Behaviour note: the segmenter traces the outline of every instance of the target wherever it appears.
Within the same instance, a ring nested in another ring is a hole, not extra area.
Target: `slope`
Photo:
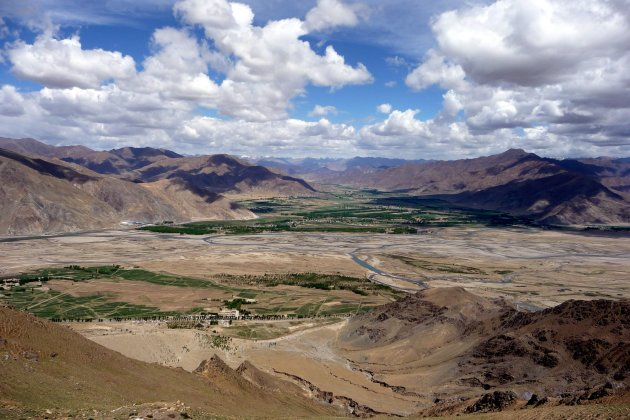
[[[298,394],[269,392],[245,379],[215,356],[200,365],[197,374],[133,360],[98,345],[63,327],[5,307],[0,308],[0,406],[14,407],[9,413],[29,409],[41,413],[48,408],[59,407],[72,410],[93,409],[110,418],[112,409],[137,404],[165,401],[173,403],[179,401],[208,415],[241,416],[299,416],[334,414],[330,409],[315,403]],[[126,419],[128,411],[122,411]]]
[[[154,222],[165,220],[183,221],[194,217],[213,218],[254,218],[253,214],[218,196],[197,195],[188,191],[171,194],[162,193],[171,187],[168,182],[163,185],[144,185],[98,174],[81,167],[62,162],[29,157],[5,150],[0,149],[0,208],[0,234],[28,234],[48,232],[71,231],[117,226],[120,222],[127,220]],[[171,188],[177,191],[177,185]]]
[[[162,160],[142,168],[137,171],[139,178],[146,182],[152,182],[165,179],[173,180],[198,194],[223,194],[227,196],[253,196],[257,197],[278,196],[289,196],[314,195],[316,190],[303,180],[275,173],[264,167],[247,164],[233,157],[226,155],[205,156]]]
[[[399,191],[428,198],[436,198],[458,205],[483,209],[504,211],[521,216],[528,216],[542,223],[565,224],[607,224],[630,223],[629,197],[621,190],[613,191],[602,183],[597,172],[593,172],[589,166],[571,161],[561,161],[541,158],[537,155],[514,149],[497,155],[472,159],[433,162],[420,164],[406,164],[348,180],[355,185],[372,187],[390,191]]]

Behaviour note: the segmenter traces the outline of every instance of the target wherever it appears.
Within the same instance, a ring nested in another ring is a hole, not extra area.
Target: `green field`
[[[336,191],[322,197],[281,198],[243,201],[239,203],[258,215],[259,219],[242,221],[213,221],[188,223],[180,225],[165,225],[145,226],[138,229],[160,233],[173,233],[197,235],[219,234],[236,235],[278,232],[312,232],[398,234],[415,234],[429,227],[463,226],[474,225],[497,227],[531,225],[531,220],[511,216],[504,213],[463,208],[438,200],[388,193],[383,193],[373,190],[360,190],[338,187]]]
[[[14,289],[4,300],[16,308],[27,311],[40,317],[51,319],[89,319],[112,318],[135,318],[176,315],[174,312],[163,312],[157,308],[123,302],[112,302],[107,294],[81,297],[75,297],[52,290],[45,292],[27,289],[19,290]]]
[[[399,298],[403,293],[369,281],[364,278],[313,273],[294,273],[254,276],[219,275],[211,280],[157,273],[135,268],[126,269],[117,265],[88,267],[74,266],[42,269],[22,274],[21,278],[22,286],[3,292],[0,300],[18,308],[45,318],[56,319],[141,318],[159,316],[177,315],[178,313],[162,310],[148,300],[146,305],[126,302],[129,298],[110,292],[75,296],[52,289],[46,290],[37,286],[40,281],[45,285],[48,281],[57,280],[78,283],[97,281],[120,285],[127,281],[150,283],[155,290],[177,299],[179,293],[176,288],[197,289],[214,298],[213,306],[238,309],[244,314],[259,316],[289,315],[299,318],[354,314]],[[202,313],[210,301],[187,301],[189,308],[179,314]],[[251,304],[245,299],[256,299]]]

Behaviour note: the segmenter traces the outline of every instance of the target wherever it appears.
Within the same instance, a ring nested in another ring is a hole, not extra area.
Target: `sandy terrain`
[[[135,322],[92,324],[76,323],[67,324],[88,338],[98,343],[132,358],[148,362],[154,362],[193,371],[201,362],[216,353],[232,367],[237,367],[247,359],[262,370],[282,378],[291,380],[293,375],[299,377],[324,390],[339,396],[346,396],[377,411],[400,414],[411,414],[419,408],[418,397],[400,395],[371,381],[367,375],[351,368],[347,360],[338,354],[333,345],[339,331],[347,322],[341,321],[331,325],[317,326],[295,332],[280,338],[269,340],[259,340],[231,339],[229,350],[217,349],[208,344],[209,331],[167,329],[163,324]],[[228,328],[211,327],[223,335]]]
[[[448,228],[417,235],[301,234],[267,234],[243,236],[220,236],[200,237],[158,234],[128,230],[23,240],[0,241],[1,275],[14,273],[40,267],[73,264],[117,264],[142,267],[150,270],[206,278],[219,274],[248,274],[312,272],[361,276],[371,275],[374,280],[411,292],[422,287],[464,286],[475,293],[487,296],[507,296],[525,307],[538,308],[552,306],[568,299],[583,298],[613,298],[630,297],[630,240],[627,236],[579,234],[529,229]]]
[[[627,236],[577,234],[540,230],[447,228],[416,235],[299,234],[266,234],[262,235],[193,237],[130,231],[112,231],[70,236],[0,242],[1,274],[14,273],[40,267],[73,264],[120,264],[176,274],[210,278],[220,273],[251,274],[299,272],[339,273],[358,276],[367,276],[402,289],[416,290],[423,287],[462,286],[476,294],[488,297],[502,296],[524,309],[548,307],[570,299],[630,298],[630,241]],[[276,340],[249,340],[233,338],[229,350],[218,350],[209,344],[206,333],[193,330],[170,330],[154,324],[73,324],[77,329],[92,340],[131,357],[192,370],[204,359],[216,352],[233,367],[248,359],[262,370],[287,378],[297,376],[321,389],[350,398],[375,410],[399,414],[413,413],[423,406],[428,398],[403,377],[398,380],[418,394],[403,395],[370,380],[368,374],[352,369],[350,363],[331,346],[341,324],[313,328],[305,332],[300,331]],[[139,302],[185,308],[214,291],[180,289],[171,291],[182,296],[167,302],[172,294],[162,286],[140,285],[132,282],[73,286],[66,281],[67,292],[79,294],[100,291],[120,294],[127,302],[134,293]],[[437,373],[426,369],[427,379]],[[288,324],[284,327],[288,331],[295,327]]]

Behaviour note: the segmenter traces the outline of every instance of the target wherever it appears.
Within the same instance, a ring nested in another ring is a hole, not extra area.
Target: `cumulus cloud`
[[[429,50],[423,63],[412,71],[405,79],[405,83],[410,87],[416,90],[422,90],[432,85],[437,84],[446,89],[465,88],[465,73],[461,66],[446,62],[444,57],[439,54],[434,50]]]
[[[285,118],[291,99],[303,93],[307,84],[327,87],[340,88],[346,85],[370,83],[373,79],[366,67],[360,63],[355,67],[346,64],[344,57],[338,54],[331,45],[326,48],[324,55],[317,54],[306,40],[299,39],[311,31],[355,22],[356,17],[350,9],[335,0],[322,0],[307,15],[306,21],[293,18],[269,22],[263,27],[253,25],[254,14],[247,5],[219,0],[182,0],[175,5],[174,11],[185,23],[203,26],[206,35],[225,57],[232,57],[234,61],[220,87],[223,94],[217,106],[223,114],[249,120],[260,121]],[[329,16],[328,12],[340,12]]]
[[[622,119],[627,118],[630,104],[625,98],[630,97],[630,79],[624,71],[630,64],[630,22],[625,1],[547,0],[526,1],[520,0],[499,0],[491,4],[466,7],[444,13],[435,18],[432,27],[439,48],[429,51],[422,62],[406,78],[407,85],[418,91],[437,84],[445,89],[440,123],[444,124],[462,114],[471,134],[494,139],[497,133],[510,133],[511,138],[520,138],[524,147],[546,148],[548,154],[561,155],[565,153],[605,154],[618,152],[619,147],[629,148],[627,124]],[[546,147],[540,139],[544,136],[547,140]],[[520,134],[515,128],[523,129]]]
[[[332,106],[328,105],[330,106],[315,105],[315,106],[312,111],[310,111],[308,115],[312,117],[319,117],[329,115],[329,114],[336,115],[338,111],[337,111],[336,107]]]
[[[281,121],[257,122],[240,121],[232,122],[209,117],[196,117],[186,122],[178,134],[190,144],[198,143],[209,146],[216,151],[227,152],[239,154],[255,154],[263,143],[265,153],[281,155],[290,154],[300,156],[328,156],[343,155],[353,148],[353,142],[356,134],[354,127],[343,124],[333,124],[325,118],[315,122],[309,122],[293,119]]]
[[[351,65],[330,45],[320,54],[301,38],[312,30],[323,30],[342,25],[353,25],[358,20],[352,9],[337,1],[320,1],[305,20],[293,18],[267,22],[264,26],[255,26],[253,12],[247,5],[220,0],[184,0],[175,4],[174,12],[183,24],[203,27],[206,37],[198,37],[190,27],[166,27],[155,30],[151,39],[151,52],[137,68],[133,59],[118,52],[83,48],[77,35],[64,39],[55,38],[50,31],[45,31],[31,43],[19,41],[10,46],[8,57],[15,75],[45,85],[41,90],[22,94],[12,86],[4,86],[0,91],[0,125],[5,126],[4,135],[35,136],[60,142],[73,142],[77,139],[89,139],[93,146],[112,147],[128,143],[138,145],[159,144],[163,146],[189,140],[201,150],[204,139],[194,133],[219,133],[222,139],[211,137],[208,141],[221,143],[225,150],[251,150],[266,147],[300,147],[300,139],[313,139],[313,145],[328,144],[332,151],[351,148],[350,138],[356,134],[353,127],[333,124],[325,119],[313,122],[286,119],[293,97],[304,94],[308,84],[339,89],[346,85],[372,82],[372,77],[363,64]],[[206,108],[232,118],[225,119],[198,117],[200,108]],[[314,115],[319,117],[337,112],[333,106],[314,108]],[[240,146],[232,134],[239,134],[244,143]]]
[[[318,31],[339,26],[354,26],[358,23],[358,19],[354,11],[346,5],[336,0],[319,0],[316,7],[312,9],[307,13],[304,24],[308,32],[314,31]]]
[[[384,104],[380,104],[377,108],[377,111],[381,113],[388,114],[392,111],[392,107],[391,104],[387,103],[382,103]]]
[[[302,121],[288,118],[294,98],[305,96],[308,85],[335,89],[372,82],[372,75],[361,63],[350,63],[330,44],[323,50],[308,43],[344,25],[344,34],[372,25],[370,31],[385,30],[380,26],[395,3],[397,12],[418,6],[412,0],[366,1],[368,8],[360,11],[355,1],[320,0],[310,12],[302,3],[283,19],[254,16],[251,6],[224,0],[181,0],[173,8],[179,24],[156,30],[150,40],[151,52],[140,63],[118,52],[84,48],[76,35],[62,40],[45,31],[32,42],[19,41],[7,44],[6,55],[16,76],[43,84],[42,90],[26,91],[7,85],[0,88],[0,125],[5,136],[29,136],[67,143],[89,138],[93,147],[114,147],[127,144],[171,147],[188,152],[211,151],[250,154],[337,155],[367,152],[398,157],[403,149],[408,156],[443,158],[495,153],[510,147],[522,147],[548,156],[626,154],[630,151],[630,77],[630,21],[626,1],[584,0],[500,0],[487,4],[447,3],[454,9],[431,19],[434,49],[414,55],[422,61],[406,75],[405,84],[415,91],[438,85],[442,90],[442,110],[428,119],[414,109],[397,110],[385,103],[377,107],[383,118],[363,125],[334,124],[324,117],[335,113],[333,105],[316,105],[309,115],[319,121]],[[389,71],[404,71],[413,56],[396,57],[400,50],[390,50]],[[407,39],[422,45],[424,35],[409,32]],[[378,81],[392,88],[396,81],[385,79]]]
[[[24,100],[20,93],[13,86],[9,85],[4,85],[0,90],[0,114],[7,116],[19,116],[24,114],[24,105],[23,107]]]
[[[113,52],[100,49],[84,50],[81,45],[79,37],[75,36],[65,39],[58,40],[52,37],[48,32],[37,38],[33,44],[29,44],[19,41],[9,48],[8,55],[13,64],[12,71],[17,77],[37,82],[49,87],[81,87],[85,88],[98,86],[105,80],[131,78],[135,73],[135,64],[133,58],[129,56],[124,56],[119,52]]]

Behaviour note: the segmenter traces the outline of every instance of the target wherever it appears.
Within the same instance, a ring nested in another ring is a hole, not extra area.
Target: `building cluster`
[[[0,279],[0,290],[10,290],[14,287],[20,286],[19,279],[15,278],[8,278],[6,279]]]

